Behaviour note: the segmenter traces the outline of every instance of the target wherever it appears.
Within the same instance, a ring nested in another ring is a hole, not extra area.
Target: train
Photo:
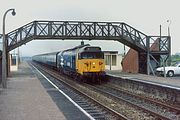
[[[104,58],[104,54],[100,47],[98,46],[92,46],[89,44],[83,44],[70,49],[67,49],[62,51],[44,54],[36,55],[32,57],[32,59],[33,61],[38,63],[43,64],[53,69],[55,69],[61,73],[68,75],[79,81],[88,82],[97,82],[101,83],[103,81],[107,81],[106,78],[105,65]]]

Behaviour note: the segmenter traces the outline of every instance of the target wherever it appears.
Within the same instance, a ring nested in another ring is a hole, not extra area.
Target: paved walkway
[[[119,71],[115,71],[117,70],[111,71],[107,70],[107,72],[106,70],[107,74],[117,76],[122,78],[135,79],[142,80],[146,81],[153,82],[157,83],[162,84],[173,86],[180,87],[180,76],[179,79],[178,78],[168,77],[164,78],[164,77],[151,76],[151,75],[140,74],[124,73],[123,73]]]
[[[10,73],[12,74],[10,75],[14,77],[9,77],[7,83],[8,88],[3,90],[0,86],[0,120],[64,120],[66,119],[62,113],[59,109],[45,90],[35,75],[31,70],[28,64],[27,63],[23,63],[19,65],[21,66],[17,72]]]

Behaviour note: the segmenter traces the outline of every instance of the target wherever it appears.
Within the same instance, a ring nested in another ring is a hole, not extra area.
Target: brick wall
[[[128,52],[125,57],[122,61],[122,68],[123,70],[121,71],[131,73],[136,73],[141,72],[139,73],[144,73],[148,72],[145,70],[147,70],[146,59],[147,59],[145,54],[145,56],[140,56],[140,59],[139,57],[139,53],[131,48]],[[159,51],[159,39],[156,39],[152,45],[151,43],[150,51],[157,52]],[[160,57],[159,55],[154,55],[154,58],[159,61]],[[139,68],[139,64],[140,65],[142,64],[144,64],[144,67],[143,68]],[[153,60],[152,58],[151,60]],[[156,67],[155,65],[154,67]],[[140,61],[140,64],[139,63]]]
[[[138,60],[139,62],[138,57],[138,52],[131,48],[128,52],[124,59],[123,58],[122,64],[123,72],[134,73],[138,73],[139,69],[139,65]]]

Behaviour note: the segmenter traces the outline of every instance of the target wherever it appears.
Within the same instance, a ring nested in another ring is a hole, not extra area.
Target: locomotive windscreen
[[[84,52],[80,54],[79,55],[79,59],[104,59],[104,53],[102,52]]]

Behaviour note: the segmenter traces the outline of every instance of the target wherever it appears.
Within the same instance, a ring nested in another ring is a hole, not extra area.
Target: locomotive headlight
[[[93,64],[94,65],[95,65],[94,61]]]

